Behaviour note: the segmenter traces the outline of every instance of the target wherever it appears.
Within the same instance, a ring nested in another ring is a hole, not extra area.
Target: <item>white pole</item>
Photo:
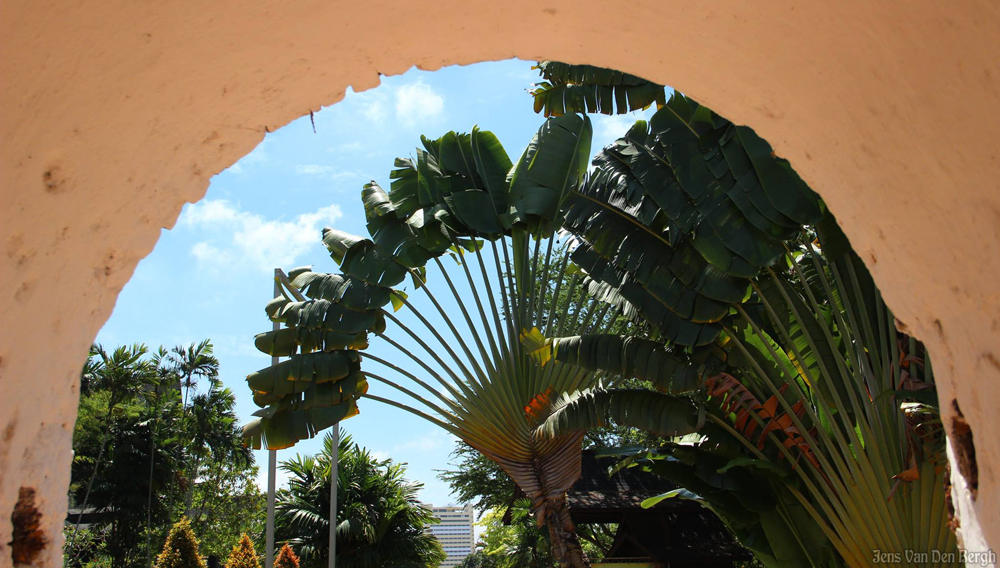
[[[267,505],[266,532],[265,559],[265,568],[272,568],[274,559],[274,541],[275,537],[274,530],[275,498],[276,472],[276,450],[268,450],[268,482]],[[274,272],[275,279],[274,284],[274,297],[281,295],[281,287],[279,282],[279,278],[283,273],[280,269],[276,268]],[[272,330],[277,331],[281,325],[275,321],[272,326]],[[271,357],[271,366],[278,364],[278,357]]]
[[[333,425],[333,436],[331,470],[331,489],[330,512],[329,549],[329,568],[335,568],[336,562],[336,537],[337,503],[337,490],[339,451],[339,421]]]
[[[275,528],[274,524],[275,504],[276,450],[268,450],[268,484],[267,507],[265,568],[273,568],[275,541]]]

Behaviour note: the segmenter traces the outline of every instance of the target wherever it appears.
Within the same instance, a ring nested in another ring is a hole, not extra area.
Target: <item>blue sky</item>
[[[105,346],[141,342],[151,347],[184,345],[210,337],[220,360],[222,381],[237,394],[237,412],[244,422],[255,409],[244,376],[269,364],[269,357],[254,350],[253,335],[271,328],[262,308],[272,296],[272,269],[313,264],[318,272],[336,272],[337,268],[320,242],[320,231],[325,225],[367,237],[360,197],[362,185],[373,179],[388,191],[393,158],[411,156],[423,133],[433,139],[450,130],[468,132],[475,124],[496,134],[514,161],[544,119],[534,114],[527,88],[538,78],[530,62],[512,60],[425,72],[414,69],[398,77],[384,77],[381,87],[361,93],[348,92],[344,100],[315,114],[315,135],[308,115],[273,133],[242,160],[213,178],[204,200],[186,206],[173,230],[164,230],[154,251],[142,261],[119,297],[113,314],[96,339]],[[425,483],[421,498],[434,505],[454,502],[447,485],[437,479],[435,470],[447,469],[455,439],[435,426],[405,412],[363,398],[360,415],[344,422],[342,427],[376,455],[408,463],[408,478]],[[624,134],[638,116],[594,117],[594,151]],[[315,453],[320,447],[319,437],[278,453],[279,460],[301,453]],[[256,452],[261,471],[259,483],[264,486],[266,453]],[[371,393],[392,398],[392,391],[373,383]],[[372,351],[387,357],[389,352],[373,343]]]

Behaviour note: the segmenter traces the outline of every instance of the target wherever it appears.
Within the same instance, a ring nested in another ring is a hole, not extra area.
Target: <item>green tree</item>
[[[203,471],[203,465],[209,460],[242,470],[251,466],[253,461],[250,449],[242,444],[241,431],[237,425],[234,411],[235,403],[235,396],[230,389],[223,387],[220,381],[214,377],[210,377],[209,388],[206,392],[196,394],[192,399],[186,416],[185,427],[188,441],[185,453],[186,457],[192,464],[190,468],[190,482],[185,501],[185,514],[191,515],[196,525],[207,504],[204,501],[197,511],[193,508],[193,502],[199,479],[213,487],[217,486],[221,481],[219,477],[223,472],[223,468],[208,468],[212,471]],[[210,479],[206,478],[207,473],[213,473]]]
[[[208,338],[196,344],[193,343],[186,347],[180,345],[176,346],[168,353],[167,358],[170,362],[179,379],[178,388],[184,388],[184,395],[183,405],[186,409],[191,389],[195,387],[201,378],[212,379],[218,377],[219,367],[219,361],[214,355],[213,346]]]
[[[225,563],[226,568],[260,568],[258,556],[250,537],[244,532],[236,545],[234,545]]]
[[[192,525],[202,537],[201,547],[205,555],[224,556],[230,545],[244,533],[248,534],[256,541],[263,539],[266,513],[266,495],[260,491],[255,482],[258,468],[251,461],[249,466],[242,462],[224,459],[208,459],[201,470],[205,480],[195,487]]]
[[[233,410],[235,398],[215,380],[208,391],[192,396],[190,414],[184,416],[176,375],[163,360],[165,350],[161,349],[147,358],[144,349],[120,348],[102,357],[98,351],[87,361],[81,383],[81,400],[74,435],[74,459],[70,500],[81,504],[86,494],[88,507],[102,516],[92,527],[96,547],[75,546],[71,530],[67,545],[69,563],[78,566],[93,558],[107,558],[120,567],[140,565],[144,554],[147,566],[152,566],[153,550],[160,549],[170,529],[170,520],[185,515],[181,507],[173,507],[188,491],[189,480],[198,480],[193,489],[192,526],[205,537],[201,547],[209,554],[223,555],[241,532],[262,533],[262,516],[253,514],[263,508],[263,497],[252,482],[256,469],[249,450],[243,446]],[[184,443],[195,440],[202,444],[189,452],[199,458],[196,479],[180,460]],[[121,396],[121,382],[128,386],[128,396]],[[127,365],[121,353],[132,354]],[[142,379],[137,386],[128,381],[137,377]]]
[[[87,508],[94,482],[101,470],[105,450],[111,431],[113,417],[122,405],[138,394],[144,386],[149,384],[155,377],[153,370],[148,362],[141,360],[147,351],[146,346],[137,344],[130,347],[121,346],[110,354],[100,345],[96,344],[91,348],[91,354],[83,369],[81,381],[81,395],[98,389],[106,395],[106,410],[101,427],[102,432],[96,458],[93,462],[80,462],[92,466],[89,479],[80,502],[81,513],[75,525],[78,530],[83,511]]]
[[[421,566],[436,565],[445,559],[444,553],[434,537],[425,532],[425,527],[435,522],[430,510],[418,502],[417,493],[422,484],[406,481],[404,466],[388,460],[378,461],[368,451],[355,444],[349,435],[342,434],[338,448],[339,455],[337,497],[338,503],[336,537],[337,567],[349,568],[379,566]],[[292,544],[300,551],[302,565],[311,568],[323,568],[328,562],[330,483],[332,436],[328,434],[324,439],[324,450],[316,456],[298,456],[280,464],[289,475],[289,487],[278,492],[276,506],[276,540]]]
[[[456,565],[456,568],[498,568],[499,564],[499,561],[496,556],[487,555],[486,553],[481,550],[477,550],[466,557]]]
[[[148,411],[152,416],[152,434],[150,438],[150,454],[146,511],[146,568],[152,568],[153,535],[155,531],[153,525],[154,495],[166,495],[173,487],[172,481],[158,493],[155,490],[154,478],[156,471],[157,442],[164,432],[160,428],[162,423],[169,429],[179,423],[180,390],[173,387],[180,382],[169,359],[169,352],[161,345],[152,356],[151,363],[155,370],[155,376],[152,389],[146,393],[144,399]],[[167,443],[173,445],[176,439],[168,434]],[[171,452],[167,457],[172,460],[175,454]]]
[[[187,518],[183,518],[173,526],[168,536],[163,549],[157,559],[156,568],[205,568],[205,564],[200,555],[198,542]]]
[[[89,509],[102,515],[105,520],[94,525],[104,537],[102,551],[113,556],[117,566],[135,565],[143,551],[143,542],[148,540],[146,526],[158,527],[169,522],[166,498],[150,499],[150,494],[166,496],[180,467],[174,458],[176,454],[176,441],[166,429],[155,429],[155,410],[145,405],[143,397],[136,397],[130,403],[118,405],[109,428],[105,427],[104,418],[107,414],[108,393],[99,389],[93,389],[82,397],[74,433],[74,468],[70,491],[71,498],[79,499],[86,487],[81,479],[86,479],[99,451],[99,440],[105,440],[104,456],[109,464],[101,469],[90,486]],[[175,406],[174,418],[179,425],[179,406]]]
[[[196,387],[200,379],[208,379],[210,383],[209,395],[218,388],[219,361],[214,355],[214,350],[209,338],[196,344],[192,343],[186,347],[181,345],[176,346],[165,355],[164,359],[171,373],[177,380],[177,388],[184,393],[182,402],[185,418],[185,430],[189,436],[189,442],[183,446],[183,461],[189,465],[187,480],[188,488],[184,496],[184,514],[189,514],[203,449],[206,444],[206,437],[213,431],[205,415],[198,417],[191,421],[189,416],[191,409],[188,404],[192,389]],[[173,500],[169,508],[173,509]]]
[[[530,502],[526,499],[519,499],[511,509],[511,514],[505,519],[503,513],[494,511],[488,512],[481,517],[479,523],[485,529],[480,539],[480,545],[484,555],[492,560],[489,565],[499,568],[550,568],[558,565],[552,557],[548,539],[544,529],[538,527],[529,514]]]

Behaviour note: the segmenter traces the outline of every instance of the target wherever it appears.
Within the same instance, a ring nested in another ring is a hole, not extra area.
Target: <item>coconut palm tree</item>
[[[378,461],[368,451],[354,443],[350,435],[341,435],[338,445],[338,466],[337,565],[343,568],[360,568],[390,566],[436,566],[445,559],[444,552],[433,536],[425,532],[425,527],[435,522],[429,509],[418,502],[417,497],[421,484],[406,481],[404,466],[388,460]],[[288,488],[278,491],[276,503],[276,539],[292,544],[299,552],[302,566],[319,568],[328,564],[328,551],[330,486],[329,481],[333,443],[332,435],[326,434],[323,451],[317,456],[298,456],[279,464],[289,475]]]

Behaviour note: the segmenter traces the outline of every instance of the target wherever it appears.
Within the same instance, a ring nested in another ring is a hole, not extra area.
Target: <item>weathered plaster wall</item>
[[[426,69],[513,57],[559,59],[618,68],[678,87],[733,119],[754,126],[824,196],[865,258],[901,321],[931,347],[943,402],[956,397],[974,434],[979,467],[979,499],[961,502],[966,540],[1000,545],[1000,495],[994,467],[1000,463],[1000,438],[994,431],[1000,398],[1000,148],[1000,114],[1000,5],[992,0],[884,2],[861,0],[818,2],[720,0],[710,3],[641,0],[626,4],[594,0],[386,2],[276,1],[8,0],[0,4],[0,315],[0,566],[11,565],[11,516],[22,487],[36,489],[34,500],[47,546],[33,562],[57,566],[81,361],[139,259],[151,251],[161,229],[173,225],[183,203],[201,199],[211,177],[250,151],[265,134],[312,110],[338,101],[348,85],[360,90],[377,86],[379,74],[399,74],[414,64]]]

